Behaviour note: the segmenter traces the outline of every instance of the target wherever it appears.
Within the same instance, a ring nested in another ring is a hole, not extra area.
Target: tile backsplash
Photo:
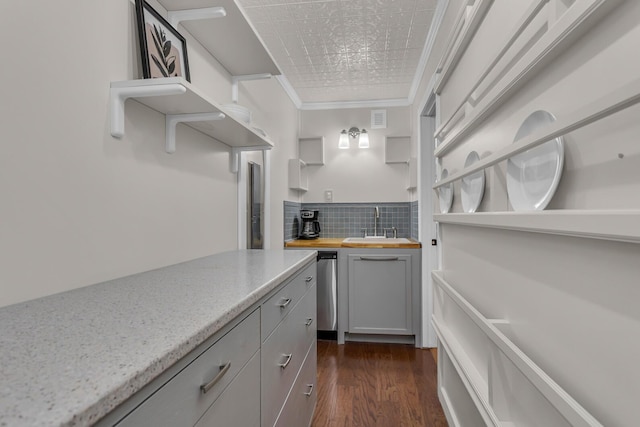
[[[284,201],[284,210],[283,208],[284,216],[284,241],[292,240],[297,238],[299,233],[300,221],[300,217],[301,203],[286,201]]]
[[[418,202],[380,203],[300,203],[284,201],[284,241],[297,238],[300,221],[299,213],[300,209],[318,210],[321,229],[320,237],[327,238],[337,238],[361,236],[365,227],[369,235],[374,235],[374,209],[377,205],[380,214],[378,220],[377,234],[382,235],[384,228],[397,227],[398,237],[410,237],[417,240],[418,234]]]
[[[418,201],[410,202],[410,222],[411,226],[410,237],[416,240],[419,240],[419,211],[418,207],[419,205]]]

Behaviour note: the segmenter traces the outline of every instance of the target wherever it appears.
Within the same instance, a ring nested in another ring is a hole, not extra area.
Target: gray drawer
[[[276,427],[288,427],[293,426],[302,427],[306,427],[310,426],[317,401],[317,343],[314,341],[310,348],[303,365],[276,423]]]
[[[171,426],[193,426],[259,349],[260,309],[255,311],[205,351],[184,369],[153,394],[117,425],[118,427]],[[221,379],[204,394],[201,390],[201,385],[207,384],[219,374]],[[221,367],[228,364],[229,368],[223,373]]]
[[[273,425],[291,388],[311,344],[315,342],[316,334],[315,322],[316,318],[316,287],[312,286],[299,303],[293,308],[291,312],[278,326],[262,346],[262,426],[269,426]],[[287,362],[286,367],[280,367]]]
[[[261,335],[263,343],[266,340],[275,328],[286,316],[298,302],[311,286],[316,283],[316,263],[314,262],[295,276],[282,288],[262,305],[261,310]]]
[[[260,353],[258,351],[222,394],[206,412],[198,422],[195,427],[260,427]]]

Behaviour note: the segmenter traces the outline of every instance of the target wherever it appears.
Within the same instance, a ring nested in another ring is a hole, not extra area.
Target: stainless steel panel
[[[318,278],[317,283],[317,329],[321,331],[333,331],[337,330],[337,259],[333,258],[323,258],[323,252],[319,252],[317,267],[317,274]]]

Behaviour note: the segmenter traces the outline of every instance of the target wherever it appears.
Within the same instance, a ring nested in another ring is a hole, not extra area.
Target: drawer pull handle
[[[308,392],[302,393],[306,396],[309,397],[311,396],[313,392],[314,384],[307,384],[307,388],[308,386],[309,388]]]
[[[313,277],[311,276],[307,276],[309,277],[306,277],[305,281],[308,283],[312,281],[313,279]]]
[[[307,327],[311,325],[313,322],[313,318],[308,318],[305,323],[305,324]]]
[[[286,308],[289,304],[290,304],[291,300],[290,298],[286,298],[277,305],[282,309]]]
[[[284,363],[277,365],[281,367],[281,369],[285,369],[288,365],[290,362],[292,358],[292,354],[286,354],[282,355],[285,356],[285,360]]]
[[[398,257],[360,257],[361,260],[366,261],[395,261],[399,259]]]
[[[205,394],[218,382],[219,382],[229,369],[231,365],[231,362],[228,362],[224,365],[220,366],[220,370],[216,376],[208,383],[200,386],[200,388],[203,394]]]

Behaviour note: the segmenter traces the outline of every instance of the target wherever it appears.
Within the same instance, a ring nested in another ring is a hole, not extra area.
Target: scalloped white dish
[[[438,188],[439,200],[439,205],[441,213],[448,213],[451,208],[453,200],[453,182]],[[440,181],[448,177],[448,171],[445,167],[441,172]]]
[[[480,171],[462,178],[461,183],[461,201],[464,212],[471,213],[475,212],[480,205],[484,194],[485,184],[485,170]],[[463,166],[466,168],[480,160],[479,154],[475,151],[471,151],[468,155]]]
[[[558,137],[525,152],[514,156],[508,160],[507,171],[507,190],[510,203],[515,211],[535,211],[545,209],[555,193],[562,174],[564,159],[564,146],[562,138]],[[514,142],[523,138],[540,128],[548,125],[556,120],[552,114],[546,111],[540,110],[534,112],[525,119],[515,136]]]

